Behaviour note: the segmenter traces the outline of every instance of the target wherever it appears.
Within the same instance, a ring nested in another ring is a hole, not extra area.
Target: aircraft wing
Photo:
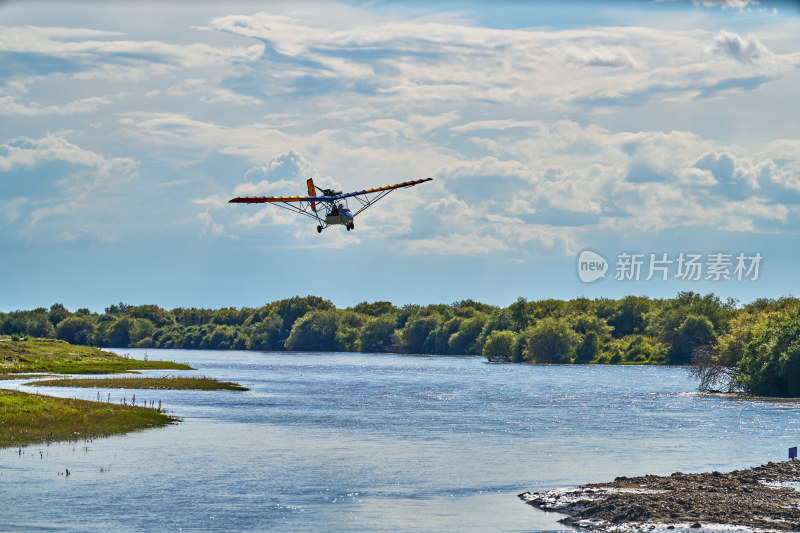
[[[431,181],[433,178],[425,178],[384,186],[346,193],[341,193],[329,196],[272,196],[250,197],[239,197],[231,199],[228,203],[278,203],[301,202],[332,202],[340,199],[389,191],[400,188],[410,187],[424,182]]]
[[[227,203],[277,203],[300,202],[318,202],[333,201],[339,197],[329,196],[263,196],[259,197],[237,197],[232,199]]]
[[[409,187],[432,180],[432,178],[425,178],[421,179],[404,182],[397,184],[378,187],[364,190],[341,194],[336,197],[338,198],[345,198],[392,190],[395,189]]]

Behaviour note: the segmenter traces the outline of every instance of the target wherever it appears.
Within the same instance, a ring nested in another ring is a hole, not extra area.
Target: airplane
[[[432,178],[424,178],[406,182],[347,193],[330,189],[322,189],[314,185],[313,179],[309,178],[307,182],[308,196],[284,196],[238,197],[231,199],[228,203],[273,203],[278,206],[314,219],[318,221],[317,232],[321,233],[324,229],[334,225],[344,225],[348,231],[354,230],[354,218],[359,214],[394,190],[409,187],[432,180]],[[348,207],[347,198],[353,198],[360,203],[358,210],[354,214]],[[322,195],[317,195],[315,191],[319,191]]]

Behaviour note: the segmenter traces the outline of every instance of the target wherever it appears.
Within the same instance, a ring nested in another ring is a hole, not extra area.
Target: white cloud
[[[305,194],[305,191],[300,189],[300,182],[283,180],[275,181],[262,180],[258,182],[249,182],[237,185],[232,193],[236,196],[261,196],[270,195],[287,196]]]
[[[708,7],[720,7],[724,9],[731,8],[735,8],[740,9],[745,8],[750,5],[757,5],[759,4],[758,0],[691,0],[696,5],[702,5]]]
[[[574,250],[587,234],[604,229],[632,234],[667,231],[685,227],[767,234],[787,224],[793,205],[800,203],[800,197],[787,196],[787,191],[797,191],[800,154],[797,143],[778,142],[759,153],[750,153],[736,146],[725,146],[687,132],[613,132],[594,126],[584,127],[565,121],[518,132],[517,136],[502,141],[507,145],[501,156],[465,161],[440,168],[437,175],[451,195],[427,206],[443,221],[442,228],[460,228],[449,232],[445,229],[434,239],[444,243],[467,228],[479,236],[496,238],[513,248],[523,249],[530,241]],[[430,238],[422,249],[431,250]],[[477,188],[468,187],[474,181]]]
[[[115,40],[120,34],[113,32],[74,28],[42,27],[33,26],[15,27],[0,26],[0,50],[28,54],[41,54],[59,57],[70,57],[83,61],[91,58],[109,61],[129,58],[129,62],[147,61],[178,64],[185,67],[224,63],[236,59],[245,60],[258,58],[262,51],[262,46],[220,48],[201,43],[185,45],[176,45],[158,41]]]
[[[191,220],[204,236],[254,237],[270,227],[285,240],[275,245],[310,246],[292,239],[309,228],[298,216],[269,207],[231,206],[226,200],[233,196],[305,194],[305,180],[349,190],[434,175],[436,182],[398,193],[360,216],[357,237],[338,237],[329,246],[369,239],[401,240],[418,254],[460,249],[458,253],[522,255],[535,246],[571,249],[595,227],[636,232],[692,227],[752,232],[769,232],[790,220],[800,187],[799,157],[792,142],[771,144],[763,150],[714,140],[713,135],[671,130],[667,115],[682,101],[687,117],[706,101],[743,89],[754,91],[800,63],[800,56],[758,28],[744,37],[708,23],[701,29],[639,26],[517,29],[488,28],[456,15],[420,22],[404,16],[381,17],[366,9],[348,8],[357,18],[268,13],[219,17],[204,26],[203,42],[175,45],[168,36],[147,40],[108,31],[14,26],[0,31],[0,51],[49,57],[55,67],[15,76],[0,91],[0,115],[67,121],[69,114],[89,113],[109,150],[80,148],[59,134],[33,139],[22,137],[0,145],[0,170],[15,171],[58,160],[73,168],[58,190],[75,189],[65,203],[17,207],[16,219],[55,220],[82,205],[79,192],[88,188],[86,177],[135,176],[138,167],[133,158],[108,156],[121,145],[174,173],[162,186],[191,184],[198,191],[186,197],[187,211],[165,216]],[[238,162],[239,182],[196,178],[232,161]],[[627,116],[629,122],[595,114],[611,109]],[[73,84],[62,94],[47,93],[56,84]]]
[[[36,102],[24,103],[20,103],[16,97],[12,95],[3,95],[3,89],[0,87],[0,116],[11,116],[15,115],[28,116],[67,115],[92,112],[112,103],[111,97],[90,97],[70,102],[61,106],[57,105],[50,105],[44,106]]]
[[[33,167],[43,162],[54,161],[61,161],[74,165],[92,168],[97,181],[115,176],[127,179],[134,176],[137,164],[132,158],[122,157],[108,158],[96,152],[84,149],[70,142],[66,138],[53,134],[49,134],[42,138],[36,139],[25,137],[19,137],[5,144],[0,144],[0,171],[8,172],[23,167]]]
[[[79,204],[75,201],[70,201],[66,202],[53,205],[39,208],[34,210],[31,216],[30,221],[31,226],[35,226],[42,220],[51,216],[64,215],[70,215],[77,211]]]
[[[539,128],[547,125],[540,121],[523,121],[511,119],[496,119],[490,120],[474,121],[452,127],[450,131],[459,132],[468,132],[478,130],[503,130],[515,128]]]
[[[203,103],[229,103],[238,106],[257,106],[262,102],[259,99],[251,96],[241,94],[226,88],[220,88],[205,79],[188,79],[180,82],[166,89],[166,94],[178,97],[195,96]],[[155,92],[151,96],[158,96],[159,92]]]
[[[109,216],[125,202],[124,191],[120,188],[136,179],[138,163],[130,157],[107,157],[97,152],[80,147],[59,134],[49,134],[41,138],[18,137],[0,146],[0,172],[4,173],[0,178],[8,183],[20,180],[32,180],[31,185],[45,192],[35,194],[25,191],[30,187],[19,187],[19,196],[5,203],[10,210],[10,219],[15,225],[15,234],[22,239],[34,237],[42,242],[60,241],[72,242],[84,237],[103,242],[115,240],[114,224],[109,224]],[[56,173],[51,170],[37,175],[37,169],[46,164],[60,164]]]
[[[196,198],[192,200],[192,203],[203,206],[207,208],[211,207],[218,208],[224,207],[228,203],[228,199],[220,195],[211,195],[211,196],[200,198]]]
[[[741,61],[765,63],[775,57],[777,66],[798,64],[794,53],[776,57],[752,34],[745,39],[724,30],[715,37],[708,32],[635,27],[575,29],[557,31],[509,30],[441,23],[413,24],[395,22],[338,29],[286,15],[260,13],[249,16],[241,15],[217,18],[206,28],[252,38],[268,43],[273,55],[266,53],[261,59],[268,64],[280,64],[288,77],[312,77],[339,92],[347,92],[360,83],[372,90],[372,94],[402,101],[490,101],[499,103],[546,102],[564,107],[669,98],[687,98],[724,89],[724,81],[740,79],[742,73],[712,62],[702,52],[713,41],[713,49]]]
[[[754,64],[773,60],[773,55],[760,41],[755,35],[749,35],[745,38],[722,29],[719,34],[713,40],[714,48],[714,52],[723,55],[728,56],[741,63],[748,64]]]
[[[224,232],[224,226],[214,221],[210,213],[211,206],[207,205],[205,210],[197,215],[197,218],[204,222],[200,232],[200,236],[203,237],[209,234],[216,236],[221,236]]]
[[[601,46],[587,49],[582,49],[575,47],[571,47],[567,48],[566,61],[572,63],[579,65],[595,67],[606,67],[635,68],[638,64],[627,50],[621,47],[614,48],[614,49]]]
[[[421,129],[421,133],[427,133],[451,123],[459,118],[458,112],[453,111],[448,112],[433,116],[428,115],[416,114],[409,116],[409,122]]]

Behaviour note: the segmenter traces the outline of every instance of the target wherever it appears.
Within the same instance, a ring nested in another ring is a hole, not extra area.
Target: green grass
[[[236,383],[221,381],[206,377],[187,377],[168,376],[153,378],[144,377],[102,378],[63,378],[25,383],[29,386],[50,386],[96,388],[131,389],[159,389],[182,390],[224,390],[245,391],[250,390]]]
[[[0,398],[0,447],[21,446],[40,442],[63,441],[97,438],[175,423],[179,420],[153,409],[82,400],[58,398],[7,390],[1,390]]]
[[[42,374],[0,374],[0,381],[4,380],[27,379],[39,379],[44,378],[55,377],[54,375]]]
[[[0,374],[12,374],[36,372],[47,372],[59,374],[105,374],[129,372],[136,370],[156,369],[179,370],[192,370],[188,365],[165,361],[145,361],[125,358],[93,347],[72,345],[60,340],[50,339],[28,339],[14,342],[9,336],[0,336]]]

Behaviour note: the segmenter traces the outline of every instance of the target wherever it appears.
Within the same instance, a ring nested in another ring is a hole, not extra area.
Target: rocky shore
[[[583,485],[575,488],[554,490],[543,493],[522,493],[518,497],[540,509],[568,514],[562,523],[593,531],[700,531],[789,531],[800,532],[800,461],[775,462],[752,468],[725,473],[718,472],[694,474],[674,473],[668,476],[617,477],[613,482]]]

